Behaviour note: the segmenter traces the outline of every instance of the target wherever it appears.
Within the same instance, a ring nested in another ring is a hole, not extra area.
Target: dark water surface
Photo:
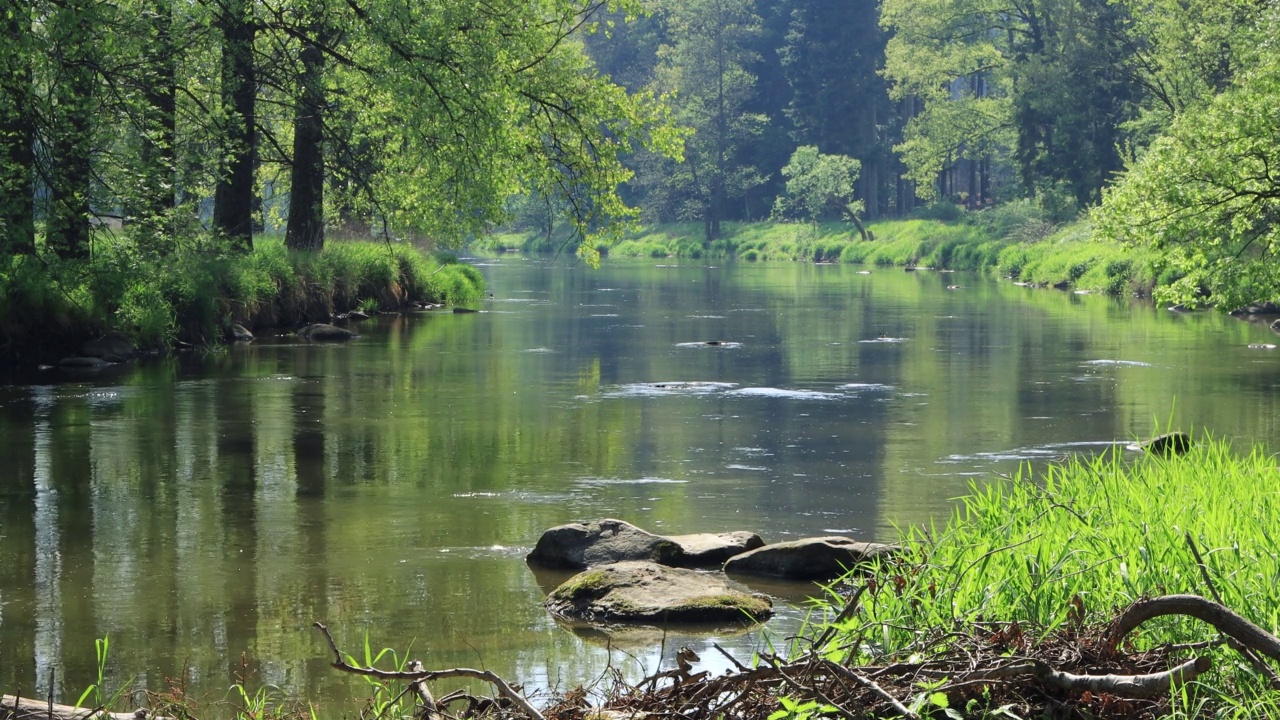
[[[544,592],[560,578],[534,575],[522,560],[542,529],[568,521],[611,515],[670,534],[749,528],[773,541],[818,533],[892,541],[895,527],[943,519],[970,481],[987,482],[1025,460],[1041,460],[1147,436],[1161,422],[1279,448],[1280,350],[1248,349],[1248,343],[1278,342],[1267,327],[1209,314],[1181,315],[1130,301],[1023,288],[972,277],[804,264],[657,267],[609,262],[603,269],[517,258],[481,263],[495,296],[480,313],[380,317],[361,326],[364,337],[349,345],[308,345],[289,338],[267,338],[208,357],[165,360],[77,378],[51,371],[36,384],[0,386],[0,691],[43,695],[52,679],[65,702],[94,680],[94,638],[110,635],[109,682],[160,688],[171,677],[218,697],[238,672],[344,709],[361,686],[329,669],[325,647],[309,624],[325,620],[348,648],[411,645],[428,667],[483,666],[536,687],[566,687],[595,678],[608,665],[657,664],[661,635],[639,632],[606,637],[559,627],[541,608]],[[805,610],[794,603],[764,632],[713,638],[742,652],[795,630]],[[761,584],[755,589],[793,600],[817,589]],[[706,650],[710,637],[668,637],[667,656],[682,643]]]

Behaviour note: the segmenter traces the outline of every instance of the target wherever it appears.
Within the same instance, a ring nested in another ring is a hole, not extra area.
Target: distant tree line
[[[599,71],[633,91],[647,90],[668,100],[675,121],[687,131],[683,159],[636,153],[626,160],[634,173],[623,194],[650,221],[699,221],[709,242],[719,236],[722,221],[765,219],[798,204],[786,199],[787,168],[798,150],[857,161],[853,195],[865,219],[901,216],[940,198],[975,210],[1014,198],[1034,198],[1051,218],[1064,219],[1101,202],[1105,189],[1183,114],[1197,112],[1235,82],[1274,42],[1274,4],[1268,0],[1026,0],[993,3],[988,0],[648,0],[645,14],[626,23],[622,12],[613,12],[584,42]],[[826,204],[827,218],[849,213],[842,203]]]

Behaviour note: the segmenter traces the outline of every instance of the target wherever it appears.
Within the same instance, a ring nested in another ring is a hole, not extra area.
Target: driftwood
[[[23,698],[12,695],[1,695],[0,700],[0,720],[86,720],[90,718],[106,720],[143,720],[147,718],[154,720],[168,720],[170,719],[151,715],[144,709],[139,709],[132,712],[107,712],[101,708],[88,708],[57,704],[46,701]]]
[[[1196,595],[1170,595],[1136,602],[1117,619],[1111,630],[1109,641],[1111,648],[1115,649],[1128,634],[1147,621],[1157,617],[1172,615],[1188,616],[1208,623],[1224,635],[1245,647],[1280,661],[1280,639],[1240,615],[1220,604]]]

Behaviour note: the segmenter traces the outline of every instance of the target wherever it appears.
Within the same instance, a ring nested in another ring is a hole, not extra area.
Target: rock
[[[1060,290],[1068,290],[1071,286],[1071,282],[1067,280],[1063,280],[1055,283],[1051,286],[1055,289]]]
[[[763,540],[757,533],[745,531],[670,536],[666,538],[679,546],[682,554],[677,563],[678,567],[719,567],[730,558],[766,545]]]
[[[1138,445],[1139,449],[1148,454],[1172,457],[1184,454],[1190,451],[1193,443],[1189,434],[1181,432],[1173,432],[1164,434]]]
[[[1269,326],[1270,329],[1276,332],[1280,332],[1280,319],[1273,321]]]
[[[578,569],[625,561],[646,561],[679,567],[716,566],[728,558],[764,544],[759,536],[749,532],[740,532],[664,537],[644,530],[622,520],[601,519],[585,523],[572,523],[552,528],[543,533],[532,552],[526,557],[528,561],[545,567]]]
[[[766,620],[772,613],[772,602],[766,598],[747,594],[731,587],[727,579],[720,575],[664,566],[655,563],[628,561],[590,569],[578,574],[554,590],[545,601],[548,611],[563,617],[597,622],[610,621],[681,623],[726,623]]]
[[[93,358],[99,358],[109,363],[116,363],[125,362],[136,357],[138,353],[132,343],[121,334],[112,332],[99,338],[87,341],[80,347],[80,355]]]
[[[242,324],[234,323],[227,329],[227,337],[230,342],[249,342],[254,340],[254,335],[246,328]]]
[[[480,312],[478,310],[469,308],[461,307],[455,307],[451,310],[456,314],[467,314]]]
[[[297,335],[308,341],[317,342],[350,340],[359,336],[350,330],[327,324],[311,324],[297,331]]]
[[[1234,316],[1243,316],[1265,314],[1280,314],[1280,304],[1273,302],[1257,302],[1241,308],[1237,308],[1229,313]]]
[[[1272,350],[1277,349],[1277,345],[1273,344],[1263,343],[1252,343],[1248,345],[1248,349],[1255,349]]]
[[[839,536],[804,539],[768,545],[731,558],[724,565],[725,572],[800,580],[826,581],[839,577],[849,569],[878,557],[892,554],[900,550],[897,546],[878,543],[859,542]]]
[[[368,320],[370,316],[365,312],[358,310],[353,310],[347,313],[347,318],[351,321],[359,321]]]
[[[60,359],[58,365],[63,368],[80,369],[98,369],[110,366],[113,363],[98,357],[73,356]]]

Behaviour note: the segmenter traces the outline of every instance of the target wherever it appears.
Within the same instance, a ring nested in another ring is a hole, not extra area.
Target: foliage
[[[1257,493],[1258,483],[1280,479],[1275,460],[1256,447],[1239,455],[1224,441],[1202,438],[1185,457],[1146,456],[1129,463],[1118,451],[1089,458],[1076,457],[1036,473],[1026,466],[1012,477],[974,486],[945,526],[904,530],[902,564],[882,566],[871,592],[864,594],[858,612],[840,624],[828,652],[861,663],[879,663],[934,630],[951,637],[986,620],[1014,623],[1035,639],[1082,624],[1107,623],[1121,609],[1140,598],[1179,593],[1208,594],[1187,540],[1199,547],[1207,572],[1225,604],[1265,628],[1280,627],[1280,593],[1274,580],[1280,573],[1280,562],[1272,551],[1272,529],[1280,518],[1280,502],[1274,494]],[[1265,678],[1232,657],[1234,651],[1220,645],[1211,650],[1215,671],[1194,691],[1244,706],[1272,697]],[[1215,633],[1205,625],[1172,619],[1148,624],[1136,641],[1143,648],[1213,639]]]
[[[1273,169],[1280,165],[1280,126],[1274,109],[1280,100],[1280,63],[1272,53],[1262,65],[1242,75],[1234,85],[1213,99],[1203,111],[1186,112],[1177,119],[1167,136],[1159,138],[1108,193],[1095,219],[1103,236],[1135,245],[1147,243],[1166,254],[1164,262],[1181,278],[1159,291],[1160,299],[1194,306],[1208,302],[1228,310],[1259,301],[1280,299],[1280,266],[1276,261],[1280,248],[1280,180]]]
[[[185,253],[162,264],[144,257],[128,242],[99,241],[100,251],[91,262],[40,260],[30,256],[10,256],[0,268],[0,309],[5,315],[0,330],[8,342],[78,342],[109,329],[121,332],[143,347],[166,347],[175,339],[201,344],[217,340],[232,321],[251,326],[292,325],[309,318],[322,318],[372,302],[383,308],[398,308],[413,300],[465,305],[482,297],[485,281],[476,267],[460,263],[441,265],[417,248],[402,243],[334,242],[323,254],[287,250],[280,238],[264,238],[246,255],[213,244],[200,252]]]
[[[780,170],[787,179],[785,195],[779,196],[775,204],[774,215],[781,218],[798,217],[813,223],[847,211],[859,212],[848,207],[853,203],[854,187],[859,175],[861,164],[856,159],[841,155],[830,155],[819,153],[816,146],[802,146],[794,152],[789,163]]]

